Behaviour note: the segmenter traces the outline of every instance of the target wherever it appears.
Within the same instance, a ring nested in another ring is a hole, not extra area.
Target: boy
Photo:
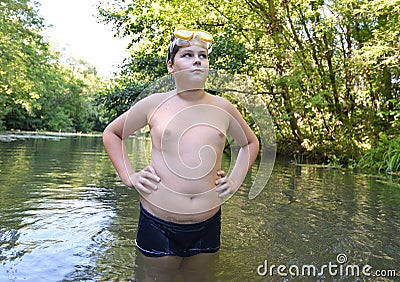
[[[103,139],[106,150],[118,174],[126,186],[136,188],[140,195],[141,208],[136,241],[137,249],[149,260],[166,267],[177,268],[189,265],[191,261],[199,261],[218,251],[220,244],[220,223],[221,213],[220,208],[224,197],[237,191],[258,154],[259,146],[258,140],[235,107],[224,98],[207,94],[204,89],[209,69],[208,56],[211,51],[212,35],[204,31],[185,29],[178,29],[173,34],[168,51],[167,65],[168,73],[174,76],[176,89],[166,93],[154,94],[141,100],[125,113],[112,122],[104,131]],[[150,126],[150,132],[152,144],[150,165],[143,169],[135,169],[130,162],[122,140],[146,125]],[[238,157],[231,173],[227,176],[221,169],[222,156],[227,134],[233,137],[240,147]]]

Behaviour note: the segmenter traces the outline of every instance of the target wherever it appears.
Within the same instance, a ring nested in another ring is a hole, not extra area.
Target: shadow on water
[[[363,275],[345,275],[344,267],[349,265],[372,266],[371,275],[376,270],[400,270],[400,186],[398,180],[336,170],[293,166],[283,159],[277,161],[267,186],[255,199],[249,200],[248,193],[256,173],[256,167],[249,173],[243,188],[222,206],[222,246],[214,266],[208,270],[214,281],[353,281],[374,279]],[[141,268],[134,242],[139,209],[137,192],[127,189],[119,182],[98,137],[68,137],[57,140],[43,139],[26,139],[0,144],[0,281],[111,281],[140,281]],[[126,143],[132,159],[138,168],[145,166],[149,158],[149,142],[143,139],[130,139]],[[318,272],[325,270],[322,275],[292,275],[305,264]],[[344,271],[332,275],[323,267],[328,264],[337,265],[337,271]],[[346,255],[346,263],[338,263],[338,255]],[[276,267],[280,265],[285,266],[280,269],[286,276],[279,275]],[[228,167],[229,158],[225,158],[224,166]],[[271,265],[275,265],[273,271],[269,273]]]

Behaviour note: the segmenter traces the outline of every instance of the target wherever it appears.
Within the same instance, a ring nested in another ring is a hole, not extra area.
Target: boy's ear
[[[167,69],[169,74],[172,74],[174,70],[173,67],[172,61],[170,60],[168,60],[167,65]]]

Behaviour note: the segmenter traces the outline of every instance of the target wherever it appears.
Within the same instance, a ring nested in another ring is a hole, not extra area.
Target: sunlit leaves
[[[247,75],[257,92],[264,95],[265,102],[278,129],[277,136],[282,145],[297,143],[303,151],[312,150],[330,158],[343,159],[336,154],[345,154],[344,159],[356,158],[364,148],[372,145],[379,131],[385,131],[392,137],[400,126],[398,101],[400,97],[400,23],[400,0],[320,0],[270,1],[240,0],[226,1],[220,0],[202,1],[142,1],[127,4],[122,0],[121,7],[101,10],[105,21],[114,23],[119,35],[129,35],[132,40],[131,56],[126,62],[120,89],[128,89],[128,85],[139,85],[143,82],[150,81],[165,74],[164,60],[171,32],[177,26],[207,29],[214,34],[213,52],[210,58],[212,67],[227,70],[232,73]],[[119,96],[120,91],[108,94]]]
[[[36,130],[40,129],[53,130],[86,131],[92,129],[96,119],[94,107],[90,98],[95,87],[99,87],[99,80],[95,76],[95,70],[91,67],[82,62],[72,62],[62,65],[60,55],[51,51],[48,43],[44,41],[40,33],[44,27],[42,18],[38,16],[37,11],[38,7],[36,3],[26,0],[9,0],[0,2],[0,129],[13,129]]]

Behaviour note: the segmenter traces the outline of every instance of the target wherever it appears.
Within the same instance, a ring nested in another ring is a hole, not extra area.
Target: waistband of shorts
[[[209,224],[220,218],[221,218],[221,208],[211,217],[203,221],[195,223],[191,223],[187,224],[183,223],[177,223],[164,220],[155,216],[149,212],[143,207],[141,203],[140,204],[140,211],[143,215],[144,216],[153,220],[165,226],[176,227],[185,227],[192,228]]]

